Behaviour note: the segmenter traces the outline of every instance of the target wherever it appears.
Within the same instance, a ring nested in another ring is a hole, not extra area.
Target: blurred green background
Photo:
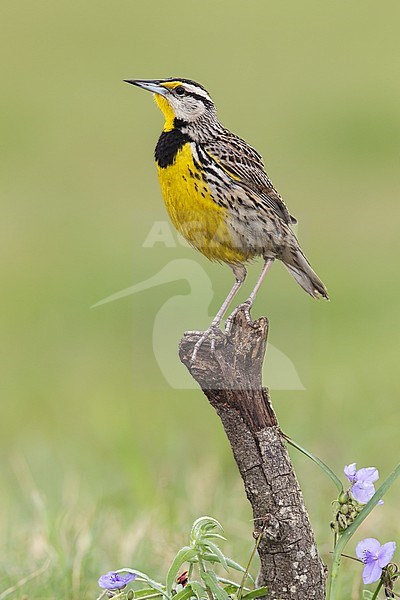
[[[11,595],[17,599],[95,598],[99,574],[129,564],[160,578],[175,549],[184,542],[191,522],[202,513],[221,519],[229,539],[224,548],[244,562],[251,546],[251,515],[222,427],[200,391],[172,389],[164,380],[153,350],[153,326],[159,310],[171,298],[187,294],[191,328],[204,327],[233,281],[229,269],[211,263],[180,243],[142,247],[155,221],[167,222],[151,156],[163,122],[149,94],[122,83],[123,78],[187,77],[200,81],[211,91],[223,123],[255,146],[264,156],[269,175],[298,220],[301,244],[331,293],[331,304],[311,301],[279,264],[274,267],[258,298],[252,316],[267,314],[271,322],[270,342],[293,361],[306,390],[274,392],[272,398],[283,430],[328,462],[339,473],[348,462],[377,466],[384,478],[399,457],[398,381],[399,300],[398,169],[400,139],[399,2],[239,1],[224,2],[176,0],[163,3],[48,0],[35,2],[3,0],[1,8],[1,243],[2,407],[1,413],[0,536],[2,542],[0,592],[51,561],[44,571]],[[324,561],[329,561],[331,504],[336,491],[314,465],[292,453]],[[212,282],[213,301],[192,294],[190,284],[179,272],[165,284],[94,309],[89,307],[108,295],[153,276],[176,258],[195,262]],[[348,550],[362,537],[378,537],[382,542],[399,539],[398,485],[368,519]],[[360,567],[347,561],[343,578],[343,598],[360,598]],[[183,326],[177,314],[175,335],[166,330],[163,344],[173,359]],[[249,286],[261,265],[250,267]]]

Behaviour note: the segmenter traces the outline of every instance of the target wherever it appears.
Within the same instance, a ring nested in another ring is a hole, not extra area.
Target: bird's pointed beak
[[[124,80],[124,82],[134,85],[148,91],[165,96],[167,92],[166,88],[163,87],[158,80]]]

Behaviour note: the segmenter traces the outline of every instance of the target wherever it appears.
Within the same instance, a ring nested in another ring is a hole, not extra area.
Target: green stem
[[[340,480],[334,472],[320,459],[307,450],[284,433],[282,432],[284,437],[288,443],[294,447],[305,455],[318,465],[332,480],[339,491],[339,493],[343,493],[343,486]]]
[[[382,580],[380,580],[378,585],[373,596],[371,600],[376,600],[378,597],[379,592],[382,587],[383,583]]]
[[[341,552],[334,552],[330,578],[329,585],[327,600],[336,600],[337,585],[337,580],[341,562]],[[336,549],[338,544],[337,544],[335,548]]]
[[[199,568],[201,572],[205,573],[207,572],[203,561],[199,554],[197,556],[198,560]],[[214,596],[213,596],[212,592],[205,582],[204,583],[205,587],[209,598],[209,600],[214,600]]]
[[[384,495],[400,474],[400,462],[378,489],[368,503],[364,507],[353,522],[340,536],[335,546],[333,554],[333,560],[327,600],[336,600],[337,596],[337,581],[341,558],[342,553],[346,545],[357,529],[370,513]]]
[[[241,600],[243,591],[252,561],[263,536],[265,525],[262,528],[262,529],[257,538],[250,556],[242,578],[240,586],[237,595],[238,600]]]
[[[135,569],[127,568],[122,568],[115,571],[117,573],[121,573],[126,572],[131,573],[137,575],[135,581],[142,581],[146,583],[151,587],[157,591],[168,600],[170,600],[170,596],[167,593],[163,588],[162,584],[159,583],[149,578],[146,574],[139,571]]]

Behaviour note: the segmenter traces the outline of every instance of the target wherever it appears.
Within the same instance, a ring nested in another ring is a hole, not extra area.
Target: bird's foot
[[[226,320],[225,327],[225,333],[230,334],[234,320],[236,316],[239,311],[243,311],[247,322],[250,326],[254,323],[251,317],[250,310],[253,303],[250,298],[243,303],[237,306],[234,310],[229,316]]]
[[[219,333],[221,335],[218,325],[214,325],[212,324],[207,330],[203,331],[188,331],[183,335],[188,336],[196,335],[200,336],[196,342],[194,346],[192,355],[190,361],[192,365],[195,363],[199,350],[203,344],[206,340],[210,339],[211,345],[211,356],[214,356],[215,352],[216,339]]]

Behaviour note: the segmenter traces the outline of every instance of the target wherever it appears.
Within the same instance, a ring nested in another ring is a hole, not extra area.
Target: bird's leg
[[[268,271],[274,262],[274,258],[266,258],[263,269],[254,287],[247,300],[242,304],[235,308],[231,314],[227,319],[225,328],[227,333],[229,333],[232,327],[233,321],[236,315],[240,310],[244,310],[247,322],[250,324],[252,323],[251,315],[250,314],[250,310],[254,302],[256,296],[259,290]]]
[[[194,347],[191,362],[194,363],[196,359],[198,351],[203,343],[209,338],[211,339],[211,353],[213,356],[215,349],[215,342],[216,334],[222,319],[226,312],[232,300],[239,290],[246,278],[247,272],[243,265],[230,265],[235,275],[235,282],[212,322],[209,328],[205,331],[191,331],[185,332],[185,335],[200,335],[200,337],[197,341]]]

